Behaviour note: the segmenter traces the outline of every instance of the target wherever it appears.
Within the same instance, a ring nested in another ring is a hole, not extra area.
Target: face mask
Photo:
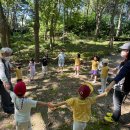
[[[4,58],[6,61],[10,61],[10,57],[6,57]]]
[[[127,52],[125,51],[121,51],[121,57],[126,58],[127,56]]]

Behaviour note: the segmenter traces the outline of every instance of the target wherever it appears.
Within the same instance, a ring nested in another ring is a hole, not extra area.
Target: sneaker
[[[105,115],[104,120],[108,122],[113,123],[115,122],[112,118],[111,116],[106,116]]]
[[[111,117],[113,114],[109,112],[108,113],[107,111],[106,116]]]

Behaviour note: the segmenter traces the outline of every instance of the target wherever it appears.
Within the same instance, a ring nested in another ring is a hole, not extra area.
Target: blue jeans
[[[106,86],[107,78],[101,78],[101,87],[103,91],[104,92],[106,88]]]
[[[121,107],[123,100],[123,99],[125,95],[124,93],[120,91],[114,90],[113,99],[114,108],[113,115],[112,117],[114,121],[118,121],[121,115]]]
[[[74,121],[73,124],[73,130],[85,130],[87,123],[86,122],[82,122]]]

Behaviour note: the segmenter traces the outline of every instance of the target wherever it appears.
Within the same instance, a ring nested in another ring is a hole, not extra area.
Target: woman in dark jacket
[[[114,108],[113,113],[107,113],[105,117],[103,118],[107,121],[110,122],[119,121],[119,119],[121,115],[121,107],[123,100],[126,94],[127,95],[130,91],[130,42],[128,43],[126,43],[120,47],[121,51],[121,57],[125,58],[124,59],[124,60],[125,61],[121,62],[118,73],[116,76],[106,89],[105,91],[108,92],[113,88],[111,87],[114,87],[113,100]]]

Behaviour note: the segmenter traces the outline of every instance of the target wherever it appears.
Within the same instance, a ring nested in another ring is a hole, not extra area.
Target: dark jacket
[[[114,80],[116,83],[116,84],[124,78],[125,78],[123,85],[122,90],[123,91],[126,93],[129,93],[130,91],[130,60],[125,62],[124,63],[122,66],[122,67],[117,75],[114,79]]]
[[[43,66],[47,66],[48,64],[48,59],[45,57],[43,57],[42,61],[41,61]]]

